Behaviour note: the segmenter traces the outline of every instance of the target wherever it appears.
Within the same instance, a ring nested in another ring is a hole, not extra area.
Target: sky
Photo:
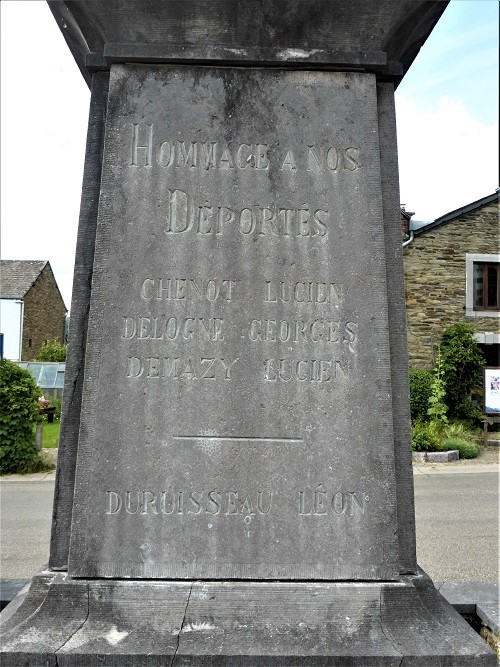
[[[90,93],[46,4],[43,0],[1,0],[1,256],[5,259],[24,259],[49,260],[67,307],[70,308],[74,261]],[[400,202],[420,221],[429,221],[494,192],[498,185],[498,39],[499,4],[496,0],[452,0],[397,90],[396,97],[400,175]]]

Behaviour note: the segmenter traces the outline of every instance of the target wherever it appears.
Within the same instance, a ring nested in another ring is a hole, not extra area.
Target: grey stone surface
[[[444,452],[413,452],[412,457],[413,461],[420,462],[439,463],[443,463],[452,461],[459,460],[459,450],[449,450]]]
[[[447,462],[457,460],[459,459],[459,450],[450,450],[443,452],[426,452],[426,460],[429,462]]]
[[[264,0],[236,3],[232,0],[191,0],[188,5],[183,1],[150,0],[146,3],[111,0],[101,3],[90,0],[49,0],[49,5],[84,77],[88,80],[91,72],[117,62],[194,62],[198,63],[290,67],[345,66],[363,68],[400,80],[445,8],[448,2],[429,2],[425,0],[379,0],[375,3],[364,0],[303,0],[283,4],[274,0]]]
[[[52,521],[50,567],[54,569],[67,569],[75,474],[85,361],[85,351],[94,254],[104,138],[104,131],[109,75],[103,72],[94,74],[92,80],[85,164],[75,262],[71,311],[71,324],[69,335],[61,425],[58,453],[58,462]]]
[[[4,609],[23,588],[30,582],[25,579],[8,579],[2,578],[0,581],[0,610]]]
[[[169,578],[394,579],[399,572],[385,254],[375,76],[352,73],[303,72],[225,68],[116,66],[112,68],[87,348],[69,572],[76,576]],[[361,419],[357,406],[369,406],[369,419]]]
[[[494,665],[496,658],[486,644],[440,596],[425,575],[404,577],[398,582],[305,582],[301,583],[255,582],[202,582],[72,580],[63,574],[43,573],[33,580],[32,589],[15,617],[7,620],[2,627],[4,648],[10,652],[3,656],[2,665],[39,664],[66,666],[123,666],[179,664],[192,665],[286,666],[295,665],[400,665],[405,655],[413,665]]]
[[[500,600],[499,584],[492,582],[470,581],[455,581],[451,580],[443,583],[437,587],[441,595],[461,613],[475,613],[477,605],[486,608],[490,605],[499,606]]]
[[[389,341],[391,354],[391,378],[397,513],[398,525],[398,541],[401,572],[414,572],[416,567],[415,538],[415,515],[411,458],[411,428],[409,406],[408,371],[408,361],[406,343],[406,303],[404,289],[402,250],[400,230],[400,216],[395,112],[394,105],[394,85],[387,82],[378,82],[377,90],[379,138],[381,162],[381,185],[384,215],[385,258],[388,307]]]
[[[486,626],[493,632],[500,635],[500,613],[498,599],[496,603],[481,603],[476,606],[476,612],[483,623]]]

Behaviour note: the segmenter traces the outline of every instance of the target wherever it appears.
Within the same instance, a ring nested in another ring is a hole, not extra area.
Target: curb
[[[55,481],[56,475],[56,470],[54,470],[43,472],[27,474],[13,474],[0,476],[1,484],[11,483],[28,482],[32,482]]]
[[[418,463],[413,463],[413,472],[414,476],[419,475],[453,474],[468,474],[475,473],[479,474],[486,473],[493,473],[498,475],[500,472],[500,464],[496,463],[491,463],[464,465],[456,465],[457,462],[443,463],[430,463],[432,462]]]
[[[413,475],[459,474],[482,473],[491,473],[500,474],[500,463],[466,464],[456,465],[457,461],[449,462],[437,462],[425,461],[421,462],[413,461]],[[34,482],[55,481],[56,477],[56,470],[44,472],[23,475],[19,474],[6,475],[0,476],[0,483],[3,484],[25,482]]]
[[[459,450],[449,450],[442,452],[412,452],[412,461],[417,462],[446,462],[455,461],[459,460]]]

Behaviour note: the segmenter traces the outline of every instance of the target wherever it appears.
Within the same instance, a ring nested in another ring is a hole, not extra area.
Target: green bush
[[[459,452],[460,458],[468,459],[475,458],[480,454],[480,446],[470,440],[456,436],[457,437],[450,437],[443,440],[442,445],[443,449],[448,450],[458,450]]]
[[[445,401],[448,407],[448,417],[452,419],[465,419],[473,422],[481,418],[481,411],[471,403],[471,394],[475,387],[479,387],[482,382],[482,376],[485,359],[474,337],[474,331],[470,325],[458,323],[444,331],[439,347],[439,352],[442,359],[443,378],[445,389]]]
[[[37,361],[54,362],[63,362],[66,360],[67,350],[67,345],[55,339],[54,340],[45,342],[42,346],[37,356]]]
[[[21,368],[16,364],[6,359],[1,359],[0,365],[0,474],[20,472],[33,472],[47,467],[37,453],[34,434],[34,426],[38,412],[38,405],[37,401],[40,391],[36,385],[30,372]]]
[[[441,449],[439,437],[435,428],[428,424],[420,422],[418,422],[413,425],[412,430],[411,443],[413,451],[436,451]]]
[[[429,399],[431,394],[432,374],[430,371],[418,369],[410,370],[409,376],[410,396],[410,401],[411,419],[415,420],[428,421],[428,416],[427,411],[429,407]]]
[[[454,421],[448,424],[445,428],[443,432],[443,438],[452,438],[457,437],[461,439],[464,439],[473,441],[477,440],[479,442],[483,440],[483,435],[481,430],[471,430],[467,424],[463,422]]]
[[[476,434],[463,424],[455,422],[445,424],[438,420],[434,420],[426,423],[418,421],[412,424],[412,451],[444,451],[452,449],[458,450],[460,454],[460,458],[474,458],[478,456],[480,452],[480,446],[474,441],[476,438],[481,439],[481,435]]]
[[[427,413],[431,419],[431,423],[438,429],[444,427],[448,422],[447,412],[448,408],[444,401],[446,393],[444,377],[444,372],[441,354],[439,350],[431,380],[431,390],[429,400],[429,406]]]
[[[50,406],[55,408],[54,418],[58,420],[60,419],[61,415],[61,405],[62,403],[61,398],[57,397],[50,397]]]

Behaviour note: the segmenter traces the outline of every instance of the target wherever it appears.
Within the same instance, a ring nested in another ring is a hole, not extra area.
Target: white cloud
[[[397,95],[396,99],[400,174],[401,202],[406,204],[407,210],[415,211],[414,220],[433,220],[446,213],[494,192],[498,185],[498,124],[485,125],[474,118],[462,102],[444,97],[431,109],[420,109],[415,101]]]

